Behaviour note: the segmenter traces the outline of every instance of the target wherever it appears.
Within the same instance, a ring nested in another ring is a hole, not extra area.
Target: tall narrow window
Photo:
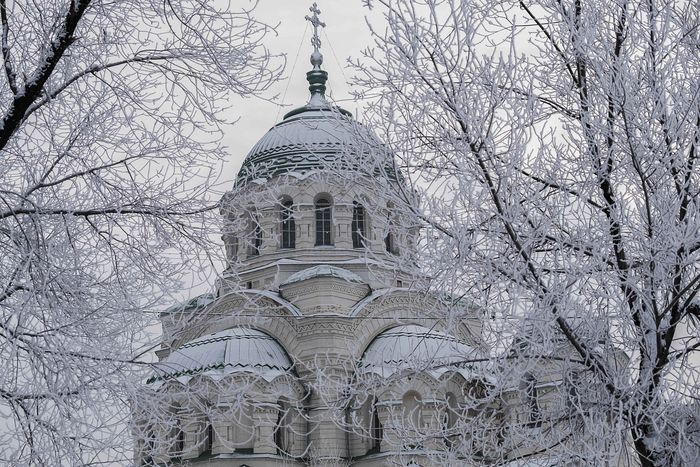
[[[185,433],[182,427],[180,422],[177,427],[176,437],[174,447],[174,452],[172,457],[176,458],[180,458],[183,454],[185,449]]]
[[[263,231],[259,221],[259,217],[257,214],[253,216],[253,229],[251,247],[251,255],[259,255],[261,249],[262,243]]]
[[[281,220],[282,248],[295,248],[295,222],[293,216],[293,204],[292,200],[286,200],[282,203]]]
[[[289,431],[288,425],[290,416],[289,412],[290,408],[288,403],[287,403],[282,400],[278,401],[279,408],[277,422],[273,433],[274,439],[278,454],[287,454],[289,451],[289,441],[288,437],[289,435],[288,431]]]
[[[209,422],[208,422],[204,432],[205,437],[204,444],[204,453],[211,454],[213,448],[214,438],[214,432],[213,425]]]
[[[381,442],[383,438],[383,428],[380,421],[377,406],[377,401],[375,397],[372,406],[371,433],[371,437],[372,441],[371,450],[372,453],[377,453],[381,451]]]
[[[395,248],[394,239],[392,232],[388,232],[385,238],[385,248],[387,252],[393,253],[395,252]]]
[[[365,237],[365,214],[364,207],[360,204],[354,201],[353,206],[353,214],[351,227],[352,233],[353,248],[360,248],[364,247]]]
[[[140,465],[147,466],[153,465],[153,456],[155,451],[156,445],[156,436],[153,430],[149,429],[147,433],[142,461]]]
[[[384,239],[386,251],[395,255],[398,251],[394,231],[393,213],[394,209],[392,203],[387,203],[387,233]]]
[[[567,406],[572,409],[576,412],[583,412],[584,410],[581,403],[580,391],[580,387],[579,387],[581,383],[579,374],[571,370],[570,370],[565,378],[565,382],[568,387],[567,396]]]
[[[528,412],[528,421],[531,423],[538,423],[540,419],[540,410],[538,396],[537,383],[534,377],[528,374],[525,378],[525,387]]]
[[[332,209],[331,204],[327,198],[321,198],[317,200],[315,207],[316,227],[316,246],[331,245],[331,225]]]

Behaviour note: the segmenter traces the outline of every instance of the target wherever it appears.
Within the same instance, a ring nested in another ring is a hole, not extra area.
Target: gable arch
[[[297,307],[277,294],[273,292],[265,290],[249,289],[240,289],[218,298],[211,304],[207,308],[206,312],[214,314],[222,314],[234,308],[239,308],[255,304],[257,309],[253,310],[258,314],[267,306],[273,306],[279,316],[301,317],[302,315]],[[236,317],[243,316],[239,312]]]
[[[359,302],[350,312],[350,317],[363,317],[356,331],[355,347],[352,354],[356,359],[360,359],[366,350],[379,335],[395,327],[411,324],[430,328],[441,321],[438,316],[425,311],[432,309],[433,299],[422,294],[408,291],[405,289],[391,288],[377,291]],[[439,325],[434,329],[443,329]]]
[[[299,310],[293,305],[278,295],[271,292],[252,289],[239,290],[218,298],[197,313],[202,316],[202,321],[198,323],[197,316],[192,316],[186,329],[171,341],[170,349],[174,350],[186,343],[201,336],[238,327],[244,327],[258,330],[267,334],[280,344],[286,353],[291,357],[297,344],[297,333],[293,322],[301,316]],[[241,311],[241,307],[255,303],[255,309]]]
[[[374,292],[356,304],[350,312],[349,316],[355,318],[363,318],[356,332],[358,346],[355,350],[355,357],[359,358],[374,338],[383,332],[395,326],[413,324],[430,328],[436,331],[445,332],[452,335],[468,344],[476,347],[480,346],[480,333],[481,325],[477,326],[476,333],[470,327],[471,319],[455,323],[446,330],[444,306],[439,299],[432,295],[403,288],[385,288]]]

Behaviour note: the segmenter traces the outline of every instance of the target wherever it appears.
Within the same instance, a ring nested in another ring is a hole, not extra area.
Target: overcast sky
[[[260,0],[255,17],[269,24],[278,24],[278,36],[269,35],[265,42],[270,52],[287,54],[287,66],[284,79],[265,94],[268,99],[277,94],[284,107],[256,98],[232,100],[228,118],[239,118],[238,122],[226,129],[225,142],[230,156],[225,165],[221,180],[226,188],[230,188],[245,156],[252,147],[288,110],[307,104],[309,93],[305,73],[311,69],[309,60],[312,49],[310,41],[312,29],[305,16],[310,14],[309,8],[313,2],[308,0]],[[357,57],[370,41],[364,16],[373,13],[362,6],[362,0],[316,0],[321,11],[320,19],[327,24],[321,34],[321,50],[324,57],[322,68],[330,73],[327,94],[343,107],[355,114],[356,107],[351,100],[347,83],[353,71],[346,67],[347,57]]]

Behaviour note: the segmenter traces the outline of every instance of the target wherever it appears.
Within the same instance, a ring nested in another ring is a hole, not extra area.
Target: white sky
[[[221,180],[227,189],[231,187],[242,162],[248,152],[259,139],[291,109],[305,105],[309,97],[308,84],[304,74],[311,69],[309,58],[312,51],[311,40],[312,27],[304,18],[309,14],[310,0],[260,0],[255,16],[261,21],[274,25],[278,24],[278,36],[269,35],[264,42],[272,53],[285,53],[287,57],[287,67],[285,71],[285,78],[263,96],[267,99],[279,94],[278,102],[284,103],[284,107],[256,98],[233,98],[227,118],[232,119],[239,118],[238,122],[227,129],[224,141],[230,155],[225,165]],[[346,58],[357,57],[369,43],[369,35],[365,21],[365,15],[375,13],[363,7],[361,0],[316,0],[321,11],[320,19],[327,24],[320,34],[322,43],[321,50],[324,57],[322,68],[330,74],[326,94],[344,108],[355,114],[356,107],[351,100],[346,81],[352,74],[352,70],[346,68]]]

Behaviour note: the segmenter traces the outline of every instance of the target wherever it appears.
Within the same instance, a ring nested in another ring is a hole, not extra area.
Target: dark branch
[[[9,86],[13,94],[17,95],[18,91],[16,83],[16,75],[11,62],[10,50],[8,42],[9,30],[9,24],[7,16],[6,0],[0,0],[0,20],[2,27],[2,52],[5,72],[7,77]]]
[[[16,95],[2,121],[0,129],[0,150],[4,149],[10,139],[15,133],[26,117],[26,113],[32,103],[42,94],[45,84],[68,47],[75,40],[74,34],[79,22],[83,16],[91,0],[75,0],[70,2],[70,6],[66,15],[61,32],[51,43],[45,59],[40,63],[35,71],[30,77],[23,92]]]

